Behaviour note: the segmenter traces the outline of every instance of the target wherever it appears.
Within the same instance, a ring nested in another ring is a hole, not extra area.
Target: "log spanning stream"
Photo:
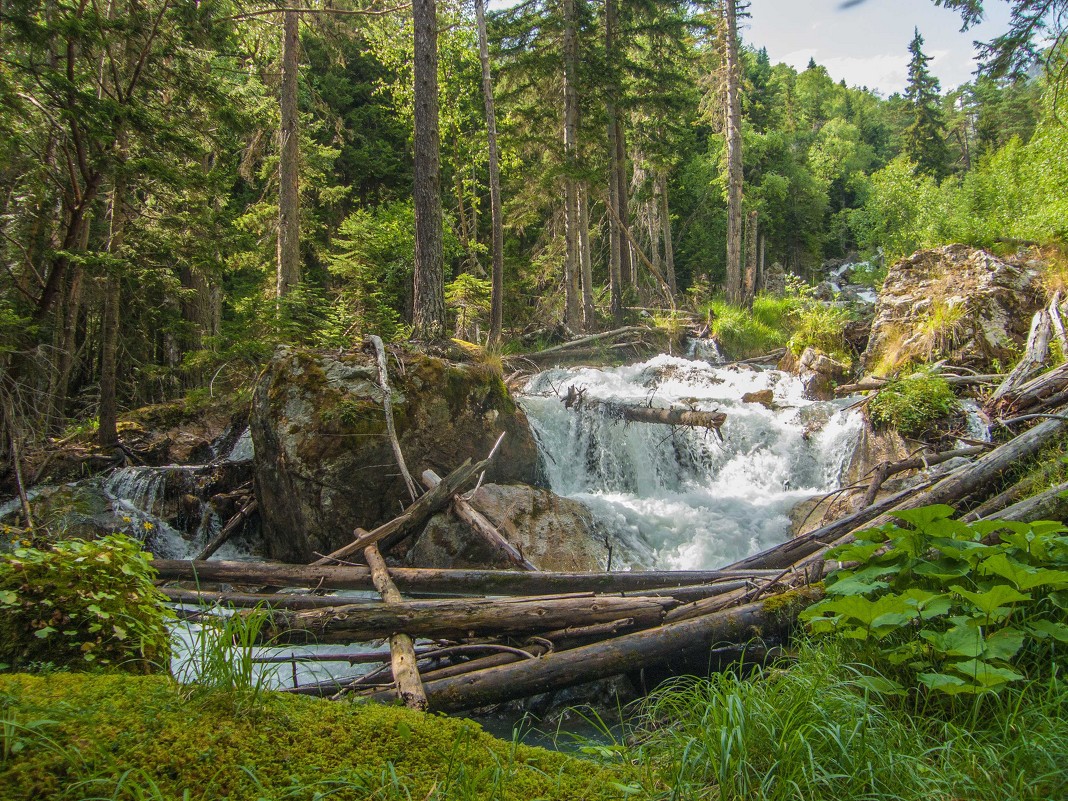
[[[817,402],[805,399],[799,378],[777,370],[759,370],[745,365],[717,366],[704,361],[662,355],[642,363],[610,369],[553,368],[532,377],[519,400],[535,431],[553,492],[586,503],[616,543],[613,568],[708,569],[727,564],[785,540],[789,535],[789,511],[801,500],[836,489],[856,446],[862,423],[859,414],[844,409],[850,401]],[[672,428],[617,420],[610,412],[611,404],[634,404],[724,412],[727,418],[719,433],[700,428]],[[587,403],[577,410],[565,408],[560,399],[572,385],[583,390]],[[769,390],[772,398],[766,405],[742,398],[762,392],[766,402]]]

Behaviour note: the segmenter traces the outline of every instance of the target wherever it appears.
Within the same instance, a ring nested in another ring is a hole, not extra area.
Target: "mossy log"
[[[271,624],[264,633],[267,638],[280,643],[329,643],[365,641],[387,637],[400,631],[414,637],[458,639],[477,636],[527,633],[634,618],[637,625],[652,626],[661,623],[667,610],[676,605],[673,599],[614,597],[580,597],[563,599],[513,599],[507,603],[491,600],[461,600],[407,601],[389,604],[358,604],[318,610],[297,611],[275,610],[270,613]]]
[[[602,573],[418,568],[391,568],[390,573],[399,590],[408,594],[435,595],[544,595],[575,592],[625,592],[693,586],[777,575],[778,570],[643,571]],[[160,580],[170,581],[195,581],[200,584],[217,583],[279,587],[299,587],[329,590],[374,590],[370,570],[363,565],[315,566],[267,562],[166,560],[160,559],[152,562]]]
[[[702,651],[724,642],[737,643],[760,638],[775,638],[783,635],[796,616],[796,611],[785,609],[770,610],[762,603],[755,603],[694,619],[627,634],[601,642],[546,654],[541,657],[425,682],[430,709],[443,712],[459,711],[568,687],[666,662]],[[393,691],[375,693],[372,697],[381,700],[396,699]]]

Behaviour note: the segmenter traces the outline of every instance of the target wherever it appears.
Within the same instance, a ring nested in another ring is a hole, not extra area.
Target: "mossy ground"
[[[374,704],[354,705],[271,693],[255,706],[235,705],[232,694],[191,690],[166,678],[58,673],[44,676],[17,674],[0,676],[0,703],[3,707],[0,750],[0,799],[116,798],[176,798],[226,800],[330,797],[340,799],[602,799],[623,797],[620,775],[582,759],[494,739],[475,723]]]

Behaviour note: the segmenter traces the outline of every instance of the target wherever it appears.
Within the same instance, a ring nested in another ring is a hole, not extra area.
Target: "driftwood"
[[[410,708],[424,711],[427,707],[427,699],[419,675],[413,637],[399,630],[390,635],[391,668],[399,699]],[[374,583],[386,605],[403,605],[403,600],[400,593],[390,578],[386,564],[376,545],[369,545],[364,551]]]
[[[601,409],[610,417],[635,422],[701,427],[718,431],[726,419],[726,415],[717,411],[699,411],[688,409],[672,408],[668,409],[585,398],[585,390],[579,389],[572,385],[562,400],[566,408],[578,410],[582,408]]]
[[[212,539],[196,557],[197,560],[206,560],[216,552],[241,526],[258,508],[258,501],[253,497],[229,520],[216,537]]]
[[[491,522],[467,500],[460,495],[455,495],[452,501],[452,512],[476,533],[495,551],[500,554],[514,566],[527,571],[536,571],[537,567],[524,558],[521,552],[501,534]],[[426,470],[422,475],[423,484],[431,490],[441,482],[440,477],[432,470]]]
[[[1046,371],[1007,393],[996,402],[986,404],[986,409],[993,417],[1005,413],[1019,413],[1045,410],[1063,404],[1068,398],[1068,362]]]
[[[389,604],[358,604],[319,610],[296,611],[276,610],[270,613],[271,626],[267,636],[274,642],[353,642],[383,638],[402,631],[414,637],[461,639],[474,636],[524,633],[633,618],[640,625],[649,626],[659,624],[667,610],[676,604],[672,599],[597,596],[556,600],[552,599],[519,600],[509,603],[487,600],[449,599],[430,601],[407,601]]]
[[[583,592],[602,592],[613,593],[690,586],[743,579],[775,576],[779,571],[757,569],[693,571],[643,571],[600,573],[411,568],[391,568],[391,577],[402,593],[429,595],[477,594],[523,596]],[[195,581],[201,584],[218,583],[279,587],[298,587],[333,590],[374,590],[369,568],[362,565],[325,566],[299,565],[269,562],[164,560],[160,559],[152,562],[160,580],[172,581]]]
[[[396,461],[412,500],[415,501],[419,495],[418,490],[405,461],[395,427],[392,405],[392,394],[388,378],[388,366],[384,345],[380,337],[376,335],[369,335],[368,340],[375,348],[379,382],[383,395],[383,402],[387,431]]]
[[[624,635],[602,642],[547,654],[535,660],[528,660],[426,682],[425,686],[431,709],[439,711],[459,711],[523,696],[569,687],[703,651],[721,642],[743,642],[759,637],[770,638],[783,633],[792,621],[793,615],[789,611],[769,612],[761,602],[690,620]],[[395,699],[395,693],[391,691],[371,696],[381,700]]]
[[[857,383],[840,385],[834,389],[835,395],[841,397],[861,392],[878,390],[890,383],[891,379],[876,377],[868,377]],[[964,386],[990,384],[1003,380],[1007,377],[1003,374],[979,374],[975,375],[941,375],[950,386]]]
[[[891,475],[909,470],[926,469],[953,459],[974,456],[984,452],[994,446],[970,446],[968,447],[930,455],[914,457],[896,462],[882,462],[876,468],[864,497],[861,502],[861,508],[867,508],[873,503],[882,485]]]
[[[433,489],[421,496],[398,517],[357,538],[351,543],[315,561],[312,565],[324,565],[345,560],[354,554],[362,552],[366,547],[389,537],[391,543],[411,533],[423,524],[431,516],[446,506],[454,494],[475,475],[485,469],[489,462],[489,458],[476,464],[468,460],[447,476]]]
[[[1050,341],[1053,335],[1053,328],[1050,313],[1044,309],[1040,309],[1033,317],[1024,355],[990,398],[990,403],[996,403],[1022,385],[1039,371],[1048,362]]]

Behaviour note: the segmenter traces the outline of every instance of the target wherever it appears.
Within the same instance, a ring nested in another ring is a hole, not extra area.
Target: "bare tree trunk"
[[[500,186],[500,172],[492,77],[488,48],[488,38],[483,0],[475,0],[475,5],[478,29],[480,58],[482,70],[482,84],[487,127],[489,184],[491,215],[491,253],[492,257],[491,322],[489,339],[491,346],[500,342],[503,324],[503,219]]]
[[[757,243],[758,221],[758,212],[753,210],[747,215],[745,235],[745,266],[743,290],[743,304],[751,309],[757,291],[758,271],[758,248]]]
[[[668,285],[673,296],[677,294],[677,282],[675,273],[672,232],[669,207],[669,198],[666,169],[657,172],[657,180],[659,185],[661,230],[663,238],[664,260],[664,266]]]
[[[582,289],[583,317],[584,330],[591,331],[596,328],[596,312],[593,295],[593,285],[591,251],[589,236],[589,201],[587,184],[583,182],[579,188],[578,198],[579,204],[579,245],[580,273]]]
[[[573,331],[579,330],[581,319],[580,295],[579,216],[578,188],[575,173],[577,162],[578,103],[577,92],[578,45],[577,40],[575,0],[563,0],[564,27],[562,40],[563,60],[563,94],[564,104],[563,135],[565,162],[565,224],[566,252],[564,268],[565,298],[565,324]]]
[[[99,386],[100,396],[99,400],[97,441],[101,446],[108,447],[117,444],[117,360],[120,318],[119,311],[121,288],[118,276],[111,274],[106,278],[101,335],[101,370]],[[123,245],[126,214],[126,200],[127,180],[125,170],[127,147],[125,131],[120,129],[116,142],[117,162],[110,206],[110,226],[107,250],[112,259],[121,256]]]
[[[297,99],[299,38],[299,14],[292,7],[288,7],[284,15],[280,101],[281,121],[279,136],[279,208],[277,254],[276,297],[282,298],[300,283],[299,219],[299,140]]]
[[[726,267],[726,290],[728,301],[737,305],[743,301],[741,252],[742,244],[742,152],[740,96],[740,67],[739,63],[736,0],[725,0],[723,5],[724,13],[725,76],[726,146],[728,176]]]
[[[415,94],[414,174],[415,252],[413,313],[414,337],[418,339],[437,340],[445,336],[444,276],[442,230],[442,213],[440,199],[440,142],[437,75],[437,25],[435,0],[413,0],[413,13],[415,44],[414,70]]]
[[[609,181],[608,203],[617,218],[623,219],[620,191],[622,184],[620,176],[625,170],[619,159],[616,145],[619,125],[617,89],[614,83],[609,89],[605,102],[610,170]],[[611,311],[614,323],[618,326],[622,324],[623,310],[622,290],[623,234],[611,215],[608,223],[609,233],[609,278]],[[605,0],[605,47],[607,67],[610,74],[615,75],[616,44],[618,20],[617,0]]]

